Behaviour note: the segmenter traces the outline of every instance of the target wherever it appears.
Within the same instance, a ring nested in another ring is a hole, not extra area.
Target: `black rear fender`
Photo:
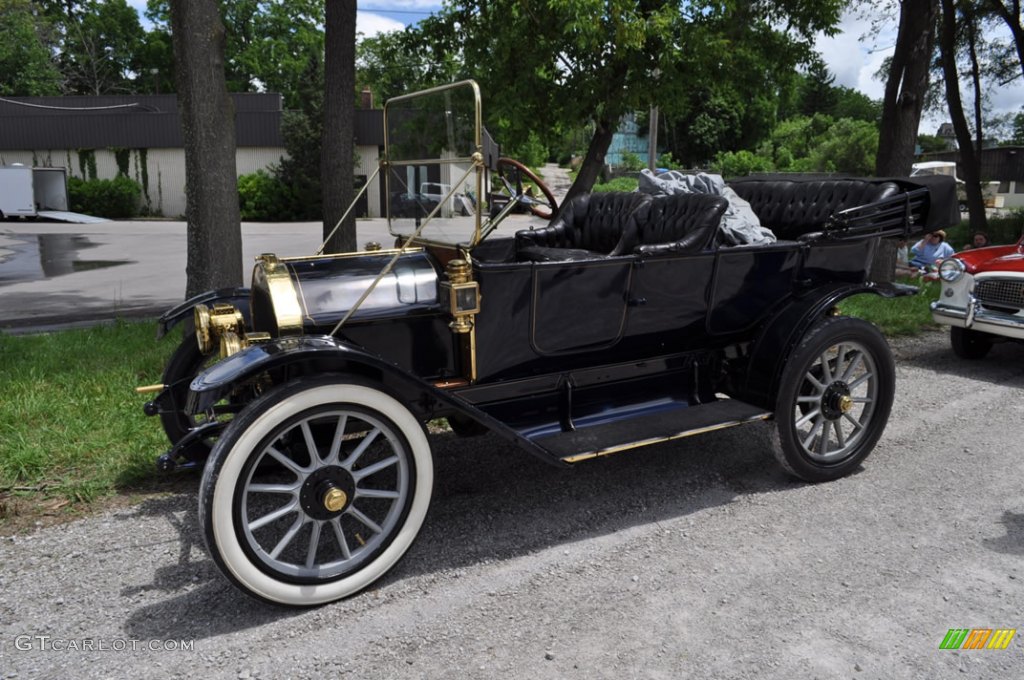
[[[744,376],[739,379],[740,398],[767,409],[775,409],[775,397],[783,369],[793,351],[813,325],[826,316],[842,300],[860,294],[873,294],[888,298],[917,294],[918,289],[913,286],[895,283],[869,284],[836,284],[818,287],[796,297],[765,322],[751,344]]]

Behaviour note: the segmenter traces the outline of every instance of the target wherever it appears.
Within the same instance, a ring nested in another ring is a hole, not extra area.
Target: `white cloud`
[[[387,17],[365,11],[357,11],[357,32],[362,34],[365,37],[372,37],[382,33],[390,32],[404,29],[405,25],[400,21]]]
[[[846,10],[843,15],[839,26],[840,32],[830,37],[822,36],[817,39],[816,46],[830,70],[835,76],[835,84],[856,89],[875,99],[881,99],[884,93],[884,83],[876,79],[875,75],[884,60],[893,53],[895,40],[895,27],[875,32],[871,18],[856,15],[852,10]]]

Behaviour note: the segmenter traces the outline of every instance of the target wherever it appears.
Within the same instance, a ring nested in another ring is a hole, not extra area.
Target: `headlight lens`
[[[962,262],[954,257],[943,261],[939,267],[939,275],[942,280],[951,283],[955,282],[963,276],[965,268]]]

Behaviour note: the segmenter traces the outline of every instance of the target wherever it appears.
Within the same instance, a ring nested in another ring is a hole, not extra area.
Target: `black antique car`
[[[837,303],[861,292],[890,297],[914,293],[913,287],[869,282],[868,271],[879,239],[947,226],[957,219],[952,181],[751,179],[731,185],[778,239],[763,245],[728,245],[720,227],[731,203],[720,195],[689,193],[655,197],[639,193],[591,194],[565,204],[547,227],[498,232],[496,227],[518,207],[539,208],[523,187],[524,167],[497,159],[485,141],[477,85],[464,82],[390,100],[385,107],[387,148],[381,165],[386,195],[415,196],[424,183],[443,185],[450,194],[422,209],[393,210],[389,223],[399,245],[392,249],[283,259],[269,254],[258,257],[250,288],[209,292],[170,311],[160,320],[161,332],[182,321],[187,332],[145,412],[160,416],[174,447],[160,459],[161,467],[204,466],[198,511],[208,549],[227,578],[256,598],[291,605],[314,605],[354,594],[385,574],[409,548],[424,521],[434,482],[428,422],[444,418],[459,436],[491,432],[554,466],[569,466],[633,448],[765,419],[774,425],[774,456],[790,474],[815,483],[849,474],[870,454],[886,424],[894,394],[894,363],[883,335],[868,322],[837,315]],[[535,191],[549,196],[537,177],[530,178]]]

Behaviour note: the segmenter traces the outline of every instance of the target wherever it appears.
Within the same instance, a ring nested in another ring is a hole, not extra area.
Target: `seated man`
[[[911,252],[912,256],[910,262],[911,266],[927,271],[935,271],[940,261],[954,255],[954,250],[946,241],[946,234],[942,229],[927,234],[913,246]]]

